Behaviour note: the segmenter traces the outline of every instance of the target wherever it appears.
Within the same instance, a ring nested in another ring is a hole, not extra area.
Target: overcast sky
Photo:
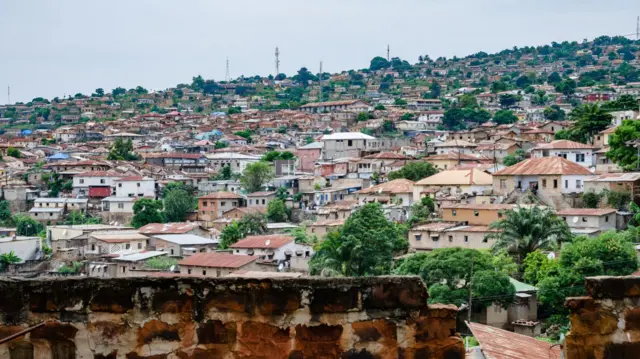
[[[325,71],[330,72],[368,67],[371,57],[385,54],[387,44],[391,45],[391,55],[415,63],[419,55],[429,54],[434,59],[439,56],[463,56],[480,51],[492,52],[515,46],[538,45],[555,41],[591,39],[603,34],[614,35],[635,33],[636,16],[640,13],[640,0],[455,0],[201,0],[0,0],[0,103],[7,103],[7,86],[11,86],[11,100],[26,102],[37,96],[50,98],[81,92],[87,94],[101,86],[107,92],[117,86],[129,88],[139,85],[151,89],[163,89],[177,84],[190,82],[194,74],[223,81],[225,75],[225,59],[229,57],[231,77],[274,74],[274,49],[280,47],[281,72],[291,74],[304,65],[316,73],[322,59]]]

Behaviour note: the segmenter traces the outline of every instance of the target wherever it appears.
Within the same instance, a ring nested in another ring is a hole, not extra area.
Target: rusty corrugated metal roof
[[[494,176],[500,176],[507,175],[511,176],[520,175],[593,175],[589,170],[582,166],[561,157],[545,157],[543,158],[534,158],[523,161],[495,173]]]
[[[552,344],[534,338],[500,329],[486,325],[475,323],[466,323],[479,343],[483,353],[486,359],[559,359],[561,350],[559,346],[552,347]]]

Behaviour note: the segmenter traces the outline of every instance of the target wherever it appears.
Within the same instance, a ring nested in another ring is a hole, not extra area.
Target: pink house
[[[315,167],[315,162],[321,157],[321,153],[323,148],[323,142],[314,142],[297,149],[295,155],[299,158],[299,162],[298,169],[301,171],[313,171]]]

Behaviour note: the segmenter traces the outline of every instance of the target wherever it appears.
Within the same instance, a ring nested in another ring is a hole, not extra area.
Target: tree
[[[230,180],[233,178],[233,174],[232,170],[230,166],[223,166],[219,173],[211,178],[213,180]]]
[[[509,124],[514,123],[518,121],[518,118],[512,111],[508,110],[499,110],[494,114],[493,119],[494,122],[500,125],[503,124]]]
[[[259,235],[264,234],[268,231],[267,224],[267,219],[265,214],[258,212],[252,212],[254,213],[249,213],[243,216],[238,223],[239,229],[243,237],[250,235]]]
[[[95,90],[95,94],[100,97],[104,96],[104,89],[100,88],[98,88]]]
[[[388,176],[389,180],[402,179],[402,178],[411,180],[412,181],[418,181],[422,179],[433,175],[437,173],[437,171],[431,163],[425,162],[412,162],[407,164],[399,170],[390,172]]]
[[[465,119],[465,114],[464,110],[460,108],[454,107],[455,108],[450,108],[445,111],[442,119],[442,123],[445,128],[452,131],[461,130],[466,128]]]
[[[549,209],[535,206],[528,208],[522,206],[512,210],[505,211],[502,219],[490,224],[488,228],[498,230],[499,232],[488,235],[488,238],[494,238],[496,241],[493,246],[493,250],[499,250],[506,249],[510,254],[514,256],[516,262],[521,265],[525,257],[530,253],[538,249],[548,250],[555,249],[559,242],[567,241],[571,236],[566,222]]]
[[[44,226],[27,215],[21,214],[17,214],[12,217],[12,221],[15,225],[16,229],[16,236],[35,236],[44,230]]]
[[[238,241],[244,237],[236,221],[234,221],[222,230],[220,237],[220,243],[218,247],[220,249],[226,249],[230,246]]]
[[[247,165],[240,179],[242,186],[250,193],[260,191],[264,185],[270,181],[273,177],[273,172],[269,164],[265,162],[255,162]]]
[[[274,199],[268,203],[267,208],[267,219],[271,222],[284,222],[288,221],[288,212],[285,204],[283,200],[278,199]]]
[[[195,91],[198,91],[203,89],[205,84],[205,81],[201,75],[197,75],[199,76],[192,77],[191,89]]]
[[[220,141],[216,141],[214,145],[214,148],[217,149],[221,149],[226,148],[228,147],[228,143]]]
[[[241,130],[243,131],[238,131],[233,134],[244,138],[250,143],[252,142],[251,131],[249,130]]]
[[[9,147],[6,152],[6,155],[10,157],[19,158],[21,158],[22,155],[20,151],[17,149],[13,147]]]
[[[171,257],[165,256],[158,256],[149,259],[144,262],[144,265],[149,268],[158,270],[162,270],[166,271],[177,265],[177,259]]]
[[[381,69],[385,69],[391,66],[390,62],[385,59],[385,58],[378,56],[376,57],[375,57],[371,60],[369,69],[372,71],[376,71]]]
[[[118,96],[126,94],[126,89],[121,87],[117,87],[112,90],[112,94],[114,97],[118,97]]]
[[[133,206],[134,215],[131,222],[131,225],[136,228],[139,228],[146,225],[150,223],[165,223],[165,217],[162,211],[163,208],[162,201],[143,198],[136,201]]]
[[[502,108],[510,108],[514,106],[521,100],[520,96],[512,94],[504,94],[499,96],[499,101]]]
[[[122,138],[117,138],[114,142],[111,147],[109,153],[107,157],[108,160],[114,160],[129,161],[138,160],[138,156],[133,150],[133,144],[131,140],[124,141]]]
[[[575,80],[571,79],[565,79],[560,83],[556,85],[556,91],[559,92],[568,97],[570,97],[574,94],[577,87],[577,84]]]
[[[10,202],[6,200],[0,200],[0,222],[3,223],[11,219],[12,213],[10,207]]]
[[[337,231],[329,233],[324,241],[320,242],[316,247],[316,251],[309,263],[309,270],[312,275],[325,275],[329,274],[347,276],[363,276],[389,274],[393,260],[393,254],[406,250],[408,244],[396,225],[386,219],[379,203],[370,203],[361,207],[351,215]]]
[[[4,270],[8,265],[14,264],[22,262],[22,259],[16,255],[14,251],[9,251],[11,252],[7,253],[0,254],[0,268]]]
[[[299,71],[298,69],[297,75],[293,76],[293,80],[299,83],[305,88],[309,85],[309,81],[313,81],[315,77],[306,67],[302,67]]]
[[[601,198],[601,195],[592,191],[586,191],[582,194],[583,206],[586,208],[598,208],[599,203]]]
[[[359,112],[357,116],[357,122],[366,121],[370,120],[369,119],[369,114],[366,112]]]
[[[229,107],[227,111],[228,116],[229,115],[238,114],[242,113],[242,109],[239,107]]]
[[[491,254],[487,251],[455,247],[449,248],[437,249],[431,252],[415,254],[401,262],[393,273],[401,275],[420,275],[427,285],[429,293],[429,303],[455,304],[459,306],[464,303],[468,303],[469,291],[471,291],[475,308],[486,307],[494,303],[506,306],[511,303],[515,294],[515,289],[509,280],[507,268],[513,268],[513,262],[506,256],[502,262],[493,261]],[[470,270],[472,261],[474,266],[473,277]]]
[[[606,112],[597,104],[584,104],[573,109],[569,116],[575,123],[572,130],[576,131],[576,135],[585,140],[581,142],[593,141],[593,136],[609,127],[612,122],[612,115]]]
[[[549,107],[545,108],[543,114],[545,118],[546,119],[552,121],[561,121],[565,119],[565,114],[564,110],[557,105],[552,105]]]
[[[134,91],[136,92],[134,93],[141,95],[148,94],[148,90],[141,86],[137,86]]]
[[[431,197],[422,197],[419,203],[415,203],[412,207],[411,212],[411,216],[409,220],[409,226],[412,227],[422,222],[430,217],[435,210],[435,203]]]
[[[275,161],[276,160],[293,160],[295,157],[293,153],[289,151],[269,151],[262,156],[262,161],[271,162]]]
[[[387,108],[383,105],[377,105],[375,108],[376,111],[385,111],[386,109]]]
[[[182,189],[177,189],[168,192],[164,199],[164,213],[168,222],[181,222],[185,220],[194,207],[194,203],[193,196]]]
[[[506,155],[503,159],[503,164],[506,166],[512,166],[522,161],[526,158],[526,154],[524,150],[520,149],[518,149],[512,154]]]
[[[640,168],[640,158],[638,158],[638,150],[628,143],[640,139],[640,121],[626,120],[619,126],[618,126],[613,134],[609,139],[609,144],[610,148],[606,155],[607,158],[614,162],[619,166],[628,171]]]

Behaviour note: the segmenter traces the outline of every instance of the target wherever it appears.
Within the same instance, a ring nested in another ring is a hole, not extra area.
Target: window
[[[207,207],[208,204],[207,201],[203,201],[203,207]]]
[[[124,203],[118,203],[118,208],[120,209],[124,209]]]
[[[191,268],[190,270],[189,268],[187,271],[188,274],[191,274],[192,272]]]
[[[105,179],[100,179],[100,183],[103,184],[105,183]]]
[[[498,218],[502,218],[503,217],[503,213],[499,211],[497,215],[498,215]]]
[[[237,250],[236,249],[236,253],[239,253],[241,251]]]
[[[555,179],[553,181],[553,188],[558,188],[558,181],[559,180]]]
[[[118,183],[118,187],[121,188],[122,187],[122,183]]]
[[[53,216],[53,213],[49,213],[50,217]]]
[[[139,242],[137,245],[137,247],[138,249],[142,249],[142,243]]]
[[[565,180],[565,188],[568,188],[568,180]]]
[[[587,222],[587,218],[586,217],[582,217],[582,222]]]
[[[170,255],[174,255],[174,249],[171,249],[170,253],[172,254]]]
[[[130,249],[130,245],[128,242],[126,245],[126,249]]]
[[[501,179],[500,182],[500,188],[505,189],[507,188],[506,180],[505,179]]]
[[[266,204],[266,200],[264,199],[262,199],[262,204],[265,205]]]
[[[94,251],[95,251],[96,247],[95,248],[95,244],[92,244],[91,246],[91,250]]]
[[[140,187],[142,185],[139,183],[137,183],[137,187]]]
[[[221,204],[221,206],[225,206],[226,202],[222,201]]]
[[[415,236],[415,240],[417,241],[421,241],[422,235],[423,234],[416,234]]]
[[[581,180],[576,180],[576,188],[581,188],[582,185]]]
[[[251,199],[249,199],[249,205],[252,205],[253,204],[253,200]]]
[[[576,154],[576,162],[585,162],[585,154]]]
[[[80,184],[84,184],[84,179],[80,179],[79,182]]]
[[[448,237],[449,242],[453,242],[453,237],[454,236],[450,235]]]
[[[216,277],[220,277],[221,275],[221,270],[216,270]]]
[[[454,208],[452,211],[452,216],[456,216],[457,214],[457,212]]]
[[[609,222],[609,216],[606,216],[605,218],[605,222]]]
[[[207,274],[206,270],[203,270],[202,273],[203,276]]]
[[[478,217],[479,215],[479,211],[475,210],[477,211],[474,211],[474,216]]]
[[[547,184],[547,180],[546,179],[542,179],[542,187],[545,188],[546,188]]]
[[[348,145],[349,147],[353,146],[353,141],[352,140],[348,140]]]
[[[464,238],[464,242],[467,243],[468,243],[469,239],[467,235],[465,235]]]
[[[126,272],[126,268],[127,267],[123,266],[120,268],[122,269],[122,273],[125,273]]]

